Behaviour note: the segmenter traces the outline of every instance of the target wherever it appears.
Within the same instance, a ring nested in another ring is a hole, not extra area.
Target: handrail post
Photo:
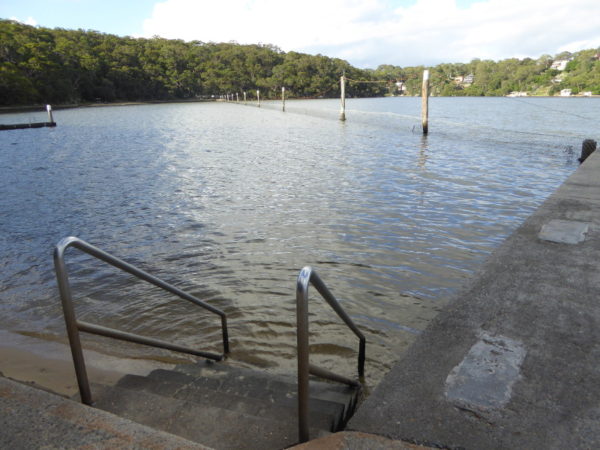
[[[229,341],[228,334],[227,319],[225,314],[224,314],[220,316],[221,318],[222,333],[223,347],[224,351],[222,352],[226,355],[229,354],[230,350],[229,349]]]
[[[148,273],[141,270],[130,264],[111,255],[76,237],[68,237],[61,240],[57,245],[54,251],[54,263],[64,316],[81,399],[84,404],[92,405],[92,397],[85,365],[83,351],[79,335],[80,331],[96,334],[122,340],[196,355],[215,360],[221,360],[225,354],[229,354],[229,343],[226,314],[221,310],[212,306]],[[73,304],[71,291],[64,259],[64,253],[70,245],[89,255],[137,277],[179,297],[220,316],[221,320],[224,355],[217,355],[213,353],[194,350],[157,340],[83,322],[77,321]]]
[[[297,282],[296,298],[297,326],[297,356],[298,368],[297,372],[298,380],[298,417],[299,439],[300,443],[309,441],[308,412],[309,384],[309,335],[308,312],[308,285],[310,281],[310,268],[304,268],[299,275]]]
[[[358,369],[359,378],[364,378],[364,370],[366,355],[366,339],[363,337],[361,337],[359,343]]]
[[[68,280],[68,275],[64,261],[64,252],[69,243],[68,238],[62,240],[55,249],[54,254],[54,261],[61,301],[74,365],[80,396],[82,403],[89,405],[93,403],[80,339],[72,301],[72,295]]]
[[[300,271],[297,279],[296,294],[297,329],[298,387],[298,412],[299,442],[306,442],[309,438],[308,418],[309,384],[309,374],[356,386],[358,383],[329,371],[310,365],[309,358],[309,330],[308,315],[309,285],[312,284],[323,298],[332,308],[342,320],[360,340],[358,362],[358,368],[359,378],[364,379],[366,339],[317,274],[311,267],[307,266]]]

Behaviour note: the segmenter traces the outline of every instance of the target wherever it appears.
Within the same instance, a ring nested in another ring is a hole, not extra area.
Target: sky
[[[37,26],[92,30],[124,36],[145,37],[157,36],[188,41],[254,43],[271,44],[285,50],[343,58],[356,67],[375,68],[381,64],[391,64],[404,67],[420,65],[432,66],[441,63],[468,62],[475,58],[498,60],[509,58],[536,58],[542,55],[600,47],[600,0],[285,0],[0,0],[0,18],[11,19]]]

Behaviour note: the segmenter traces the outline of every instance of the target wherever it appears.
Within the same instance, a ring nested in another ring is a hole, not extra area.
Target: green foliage
[[[535,60],[528,58],[521,60],[514,58],[498,61],[483,60],[475,59],[467,64],[439,64],[431,69],[431,94],[441,96],[503,96],[515,92],[526,92],[530,95],[556,95],[563,89],[571,89],[573,94],[589,92],[595,95],[600,95],[600,48],[580,51],[576,53],[562,52],[554,58],[546,54]],[[376,72],[380,80],[394,76],[404,81],[407,88],[406,95],[421,95],[421,80],[423,67],[403,68],[385,65],[378,68]],[[561,59],[570,59],[563,72],[551,68],[552,62]],[[473,74],[473,83],[466,83],[463,78]]]
[[[370,78],[370,72],[354,68],[345,61],[320,55],[310,55],[293,52],[285,53],[271,45],[239,45],[235,43],[205,43],[197,41],[188,42],[158,38],[140,39],[103,34],[95,31],[52,29],[30,26],[8,20],[0,20],[0,105],[28,104],[162,100],[199,98],[246,91],[253,97],[255,90],[260,89],[262,98],[278,98],[283,85],[288,91],[288,96],[303,97],[326,97],[339,96],[339,78],[344,71],[360,79]],[[379,90],[374,86],[360,86],[349,90],[351,95],[379,95]]]
[[[338,97],[340,93],[340,76],[345,73],[348,79],[347,96],[354,97],[397,95],[420,95],[424,67],[403,67],[383,64],[374,70],[356,68],[343,60],[324,56],[282,51],[271,45],[241,45],[234,43],[187,42],[160,38],[140,39],[105,34],[94,31],[54,29],[30,26],[9,20],[0,20],[0,105],[161,100],[203,98],[247,91],[251,99],[256,89],[260,89],[262,98],[278,98],[284,85],[289,97],[304,98]],[[452,96],[475,96],[506,95],[514,91],[525,91],[532,95],[552,95],[567,87],[574,93],[590,92],[600,96],[600,48],[572,53],[564,52],[554,57],[544,55],[537,59],[508,59],[498,62],[476,59],[467,64],[439,64],[431,69],[431,95]],[[552,62],[559,59],[570,60],[563,72],[551,68]],[[474,76],[471,84],[464,79],[469,75]]]

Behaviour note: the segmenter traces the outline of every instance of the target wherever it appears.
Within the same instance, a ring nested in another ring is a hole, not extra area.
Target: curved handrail
[[[79,331],[91,333],[113,338],[200,356],[210,359],[221,360],[225,354],[229,353],[229,346],[226,313],[214,307],[146,272],[76,237],[66,237],[57,244],[54,251],[54,261],[56,274],[69,341],[82,402],[91,406],[92,400],[81,343],[79,337]],[[70,247],[74,247],[94,257],[197,305],[221,317],[223,348],[223,355],[189,349],[161,341],[77,320],[73,306],[71,290],[64,258],[65,250]]]
[[[299,437],[300,442],[305,442],[309,440],[308,414],[309,384],[309,373],[314,375],[352,385],[360,385],[356,382],[311,365],[309,360],[308,301],[308,288],[311,283],[331,307],[359,339],[358,372],[360,378],[364,377],[364,371],[366,339],[317,274],[311,267],[307,266],[301,270],[297,280],[296,294],[297,324],[298,382],[298,403]]]

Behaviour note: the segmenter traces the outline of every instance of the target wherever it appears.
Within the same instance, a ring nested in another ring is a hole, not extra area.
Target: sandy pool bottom
[[[78,393],[78,388],[69,347],[62,343],[40,339],[8,331],[0,330],[0,372],[6,377],[31,384],[62,395],[70,397]],[[174,365],[151,360],[119,358],[104,354],[91,350],[84,350],[88,377],[91,383],[114,384],[125,374],[146,375],[153,370],[159,368],[170,368]]]

